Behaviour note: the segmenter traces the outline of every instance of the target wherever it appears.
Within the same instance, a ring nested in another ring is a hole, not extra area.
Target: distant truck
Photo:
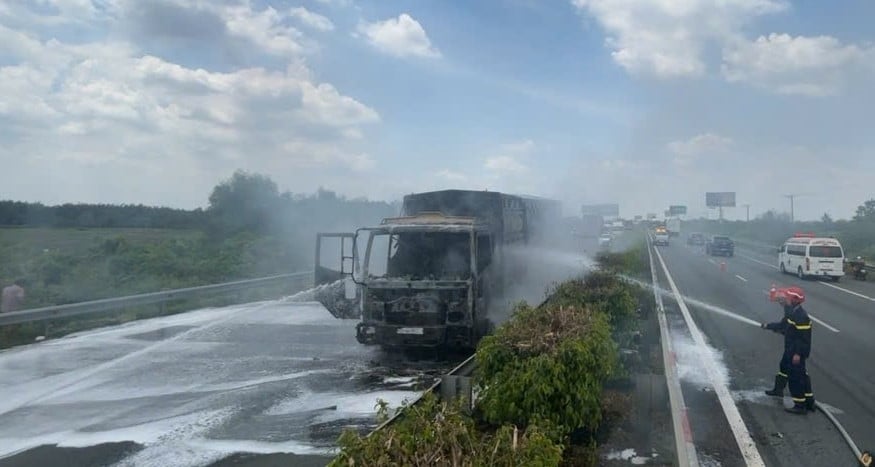
[[[656,245],[660,245],[669,246],[669,233],[666,227],[662,226],[658,226],[654,229],[653,244]]]
[[[581,228],[580,233],[583,238],[598,238],[602,233],[605,222],[603,216],[594,214],[586,214],[582,216]]]
[[[681,222],[680,218],[676,217],[670,217],[666,222],[666,227],[670,237],[679,237],[681,234]]]
[[[361,313],[361,321],[356,328],[356,339],[363,344],[395,348],[443,347],[470,349],[495,326],[488,312],[493,299],[500,296],[513,281],[524,276],[526,265],[507,260],[508,250],[516,246],[547,245],[561,225],[561,203],[553,200],[482,191],[446,190],[404,196],[401,217],[384,219],[379,226],[359,229],[355,234],[344,234],[351,240],[352,264],[344,271],[327,271],[317,263],[317,271],[323,271],[326,282],[341,275],[350,275],[356,266],[361,269],[353,278],[358,288],[356,296]],[[358,236],[367,234],[367,241],[362,259],[357,258]],[[322,303],[329,307],[338,303]]]

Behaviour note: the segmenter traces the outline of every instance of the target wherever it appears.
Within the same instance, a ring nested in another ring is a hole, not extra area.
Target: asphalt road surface
[[[388,355],[378,349],[359,345],[354,338],[354,320],[337,320],[318,304],[273,301],[225,308],[200,310],[178,315],[128,323],[0,352],[0,465],[72,465],[201,466],[224,462],[234,453],[251,453],[242,457],[236,454],[235,465],[270,465],[272,460],[298,465],[308,460],[322,466],[343,427],[372,428],[377,398],[399,405],[454,362],[424,361],[411,365],[405,358]],[[280,456],[292,452],[299,457]]]
[[[808,366],[816,399],[828,405],[862,450],[875,448],[875,367],[871,363],[875,348],[872,331],[875,326],[875,283],[855,281],[849,278],[837,283],[798,279],[777,271],[776,256],[741,248],[730,258],[706,256],[700,247],[692,247],[675,240],[670,246],[658,249],[681,294],[738,314],[758,322],[778,321],[783,314],[780,306],[768,301],[768,290],[772,284],[781,286],[799,285],[807,292],[805,307],[814,318],[812,353]],[[726,382],[743,421],[742,429],[748,431],[762,460],[768,466],[790,466],[857,465],[851,451],[823,414],[817,413],[800,416],[784,413],[782,405],[791,405],[788,392],[783,401],[765,396],[762,391],[771,387],[783,347],[783,337],[711,311],[692,300],[685,300],[693,319],[713,349],[719,368],[712,369]],[[693,436],[702,465],[746,465],[744,459],[706,371],[701,349],[694,345],[676,304],[666,302]],[[667,280],[657,260],[660,285],[668,289]]]

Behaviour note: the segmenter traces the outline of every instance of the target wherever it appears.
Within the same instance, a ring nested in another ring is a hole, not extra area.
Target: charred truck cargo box
[[[354,299],[360,307],[361,321],[357,327],[357,340],[364,344],[374,344],[386,347],[438,347],[473,348],[481,337],[491,332],[493,324],[487,313],[492,299],[500,295],[518,272],[506,259],[507,249],[517,245],[546,244],[561,222],[561,204],[557,201],[491,192],[446,190],[408,195],[404,199],[400,217],[384,219],[379,226],[359,229],[355,234],[348,234],[350,246],[343,251],[352,252],[353,260],[344,267],[341,253],[341,271],[323,274],[325,282],[345,275],[352,275],[357,287]],[[329,271],[321,266],[317,256],[317,271]],[[357,247],[362,244],[363,255],[359,259]]]

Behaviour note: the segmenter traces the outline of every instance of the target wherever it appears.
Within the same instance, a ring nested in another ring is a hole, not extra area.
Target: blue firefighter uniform
[[[784,385],[789,382],[789,388],[794,404],[793,408],[787,410],[793,413],[802,413],[815,410],[815,402],[810,379],[806,367],[806,361],[810,355],[811,347],[811,321],[805,309],[799,304],[784,306],[784,316],[780,321],[763,325],[764,328],[784,335],[784,351],[779,366],[779,371],[775,379],[775,387],[765,393],[772,396],[783,396]],[[793,362],[794,356],[798,356],[797,364]]]

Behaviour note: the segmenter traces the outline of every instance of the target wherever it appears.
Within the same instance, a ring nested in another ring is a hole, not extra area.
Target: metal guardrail
[[[0,326],[45,320],[66,318],[79,315],[109,312],[130,307],[162,303],[174,300],[191,298],[212,293],[227,293],[262,286],[277,284],[287,281],[304,283],[309,279],[308,285],[312,285],[312,272],[306,271],[209,285],[185,288],[104,299],[24,310],[4,313],[0,314]]]

